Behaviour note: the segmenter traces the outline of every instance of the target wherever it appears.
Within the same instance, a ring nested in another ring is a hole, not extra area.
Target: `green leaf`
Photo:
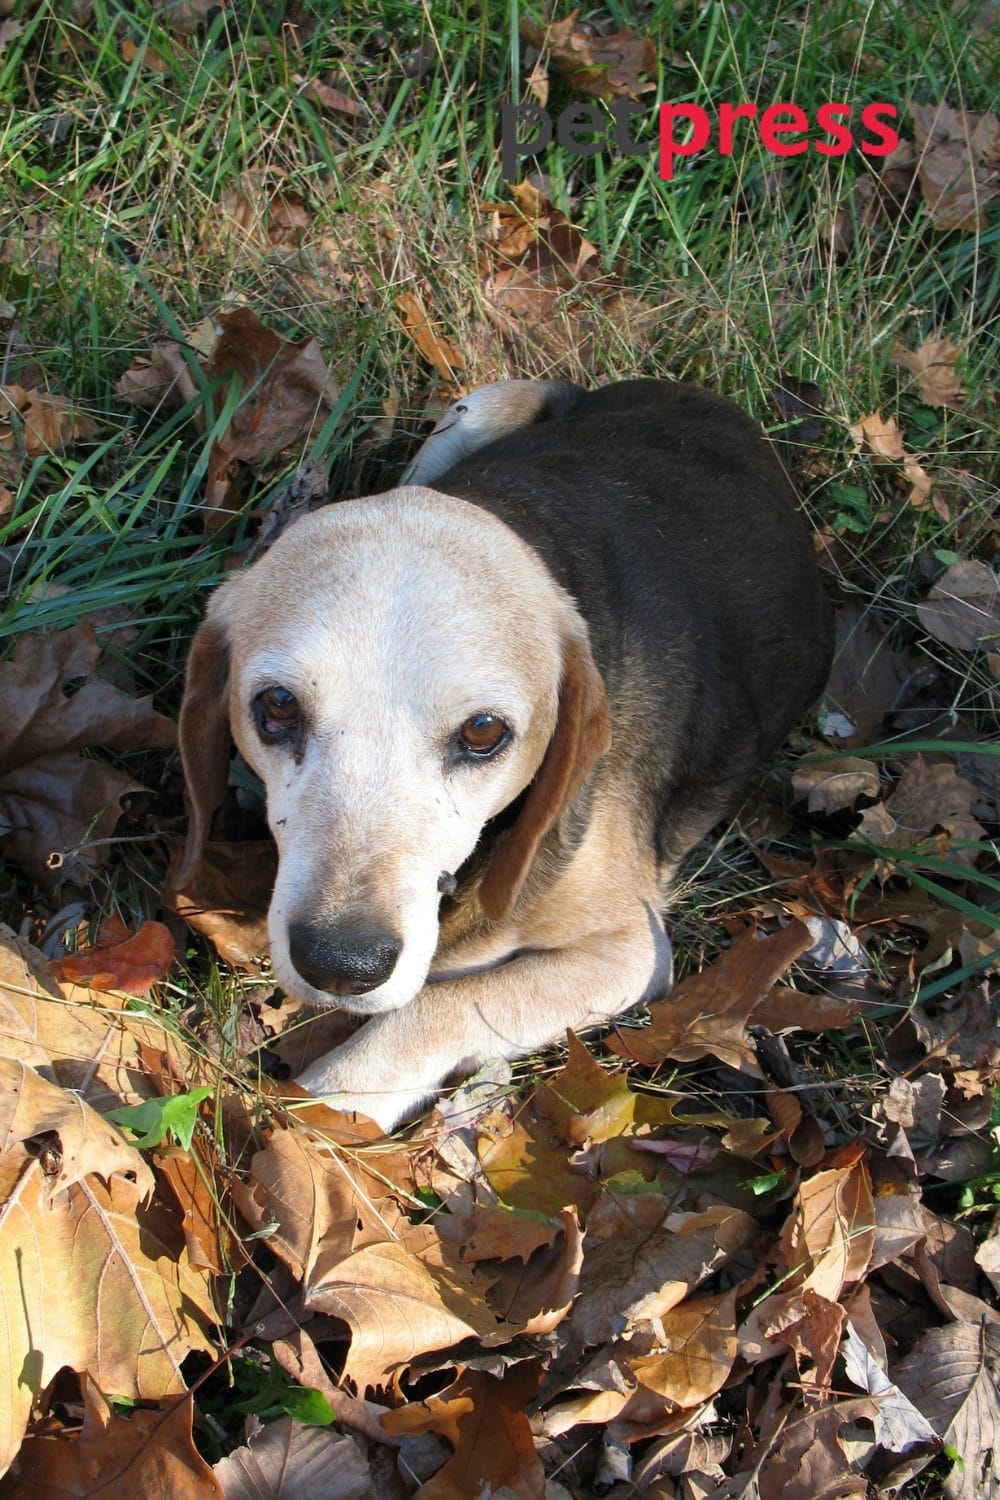
[[[188,1092],[168,1097],[145,1100],[138,1105],[107,1111],[106,1117],[132,1134],[132,1144],[141,1149],[160,1145],[169,1133],[177,1143],[186,1149],[190,1148],[201,1102],[212,1094],[211,1087],[200,1087]]]

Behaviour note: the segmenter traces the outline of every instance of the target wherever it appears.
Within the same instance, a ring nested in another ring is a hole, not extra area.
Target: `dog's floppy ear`
[[[185,687],[179,717],[179,745],[188,794],[189,810],[188,832],[181,864],[173,878],[174,887],[180,888],[191,875],[203,853],[212,815],[224,800],[229,770],[230,728],[227,708],[229,661],[229,648],[226,630],[218,621],[206,620],[195,634],[187,664]]]
[[[483,878],[479,892],[480,905],[488,920],[503,920],[513,908],[540,843],[577,792],[597,758],[605,753],[611,744],[610,718],[604,685],[585,640],[574,636],[566,638],[556,726],[538,771],[516,821]]]

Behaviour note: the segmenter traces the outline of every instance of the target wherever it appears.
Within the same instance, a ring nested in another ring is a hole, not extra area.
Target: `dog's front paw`
[[[370,1083],[365,1087],[352,1073],[350,1066],[344,1066],[336,1054],[329,1054],[310,1065],[295,1081],[321,1102],[344,1112],[354,1111],[371,1119],[388,1135],[432,1096],[428,1093],[404,1088],[386,1081],[383,1087]]]

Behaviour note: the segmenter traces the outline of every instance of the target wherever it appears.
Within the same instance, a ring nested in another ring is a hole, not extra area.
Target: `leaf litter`
[[[589,1047],[570,1036],[564,1058],[517,1092],[487,1079],[434,1112],[401,1142],[298,1097],[292,1084],[247,1086],[218,1045],[181,1043],[169,1006],[132,1009],[137,994],[166,999],[177,930],[119,924],[50,966],[13,934],[2,947],[0,1076],[10,1103],[0,1117],[4,1225],[20,1259],[5,1277],[14,1337],[6,1373],[8,1494],[58,1484],[85,1465],[96,1494],[114,1467],[140,1492],[229,1496],[324,1478],[332,1493],[460,1496],[483,1484],[518,1495],[586,1495],[610,1476],[666,1496],[674,1474],[689,1495],[860,1496],[954,1448],[948,1495],[991,1493],[997,1409],[995,1222],[982,1242],[926,1205],[923,1191],[996,1170],[988,1133],[1000,1062],[990,979],[923,1003],[911,1000],[918,977],[957,959],[976,919],[923,890],[917,876],[972,893],[986,831],[973,812],[979,790],[950,759],[825,758],[819,742],[792,785],[819,823],[855,841],[793,864],[760,851],[782,888],[729,918],[728,941],[637,1024]],[[123,377],[119,394],[147,410],[187,405],[216,426],[206,500],[221,513],[235,503],[231,469],[301,445],[334,408],[337,391],[314,343],[287,342],[240,308],[193,330],[188,346],[162,340]],[[642,331],[648,313],[581,233],[532,186],[486,212],[479,270],[486,312],[519,362],[590,359],[602,325]],[[10,702],[26,719],[6,808],[32,806],[16,775],[99,765],[81,750],[171,746],[172,726],[96,675],[97,649],[84,629],[32,640]],[[294,1004],[270,1005],[265,914],[274,870],[270,844],[217,843],[171,906],[230,963],[254,972],[263,1032],[288,1059],[329,1044]],[[205,1441],[201,1388],[183,1392],[236,1339],[250,1339],[275,1371],[324,1393],[342,1431],[247,1417],[244,1442],[209,1469],[193,1443]],[[899,712],[915,667],[875,615],[842,609],[844,651],[827,700],[828,740],[864,750]],[[996,577],[984,563],[956,563],[916,607],[918,626],[952,651],[992,652]],[[8,850],[25,871],[52,886],[51,851],[77,849],[75,877],[86,891],[127,795],[113,778],[102,793],[23,847],[13,819]],[[642,43],[607,36],[624,72],[572,18],[544,42],[554,67],[582,68],[596,97],[642,89]],[[208,1085],[217,1105],[196,1110],[191,1138],[140,1153],[104,1116],[143,1099],[178,1097]],[[445,388],[477,362],[417,280],[396,305],[405,332]],[[270,196],[265,220],[235,200],[232,220],[260,249],[296,255],[312,221],[301,198]],[[895,420],[874,412],[855,427],[857,451],[897,467],[914,506],[934,490]],[[928,405],[960,404],[956,346],[940,339],[905,357]],[[864,1091],[838,1076],[837,1034],[871,1063]],[[57,1328],[44,1315],[71,1282],[73,1303]],[[131,1396],[145,1405],[127,1422],[106,1399]],[[17,1308],[13,1289],[27,1266],[29,1299]]]

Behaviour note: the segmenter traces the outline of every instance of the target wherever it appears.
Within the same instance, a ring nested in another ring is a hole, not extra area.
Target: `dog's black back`
[[[731,807],[759,763],[773,752],[824,687],[832,653],[829,608],[794,490],[760,429],[732,403],[691,386],[635,380],[580,394],[573,408],[495,441],[451,469],[434,487],[494,513],[535,549],[581,610],[611,703],[615,738],[610,754],[636,778],[661,859],[670,864]]]

